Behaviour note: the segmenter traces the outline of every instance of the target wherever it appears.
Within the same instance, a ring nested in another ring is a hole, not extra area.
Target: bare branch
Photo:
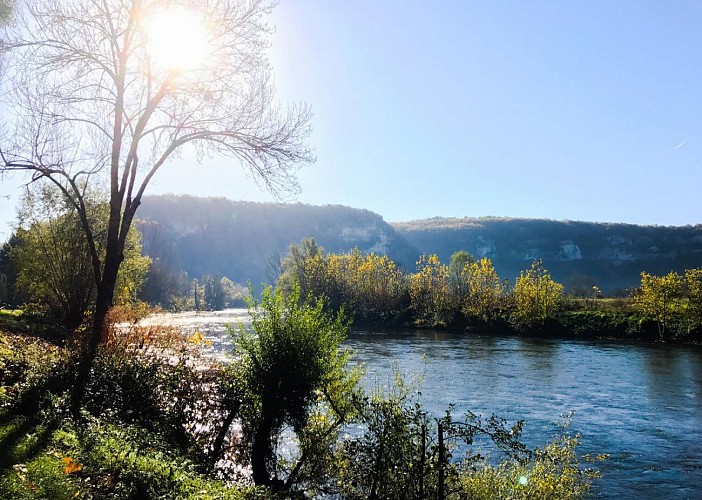
[[[271,29],[265,21],[273,6],[264,0],[180,0],[177,6],[188,9],[203,26],[207,51],[186,70],[161,60],[153,47],[150,19],[164,14],[174,3],[166,0],[56,0],[49,2],[21,0],[12,22],[0,27],[7,72],[1,83],[0,100],[14,115],[5,117],[0,137],[0,172],[23,172],[34,182],[45,179],[59,186],[80,215],[86,234],[92,234],[85,212],[85,187],[90,184],[110,187],[110,209],[106,253],[102,257],[91,247],[99,292],[97,310],[111,302],[126,235],[149,182],[186,144],[194,145],[199,162],[216,154],[236,160],[258,183],[279,197],[299,191],[295,175],[298,167],[315,160],[304,143],[310,132],[311,113],[306,106],[294,106],[284,111],[276,105],[267,54]]]

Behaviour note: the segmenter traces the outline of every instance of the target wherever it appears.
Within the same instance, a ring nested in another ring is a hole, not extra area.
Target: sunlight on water
[[[228,309],[221,311],[203,311],[197,312],[191,311],[179,313],[167,313],[152,315],[141,322],[142,325],[160,325],[176,327],[186,336],[190,336],[199,331],[203,336],[202,340],[209,345],[204,352],[205,356],[221,361],[229,361],[228,353],[232,350],[229,331],[238,329],[239,325],[250,326],[250,319],[247,309]]]

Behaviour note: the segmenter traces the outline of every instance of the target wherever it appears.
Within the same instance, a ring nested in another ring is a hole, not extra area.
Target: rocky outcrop
[[[312,236],[326,251],[343,253],[358,247],[364,253],[373,252],[392,255],[402,262],[415,260],[418,252],[401,237],[379,215],[369,211],[337,205],[315,206],[300,204],[257,203],[233,201],[222,198],[201,198],[190,196],[165,195],[146,197],[139,211],[144,239],[144,253],[172,263],[173,271],[184,270],[192,277],[199,278],[205,274],[222,275],[242,283],[250,281],[256,286],[262,283],[270,283],[274,278],[271,263],[286,253],[290,244]],[[162,255],[166,250],[170,255]]]

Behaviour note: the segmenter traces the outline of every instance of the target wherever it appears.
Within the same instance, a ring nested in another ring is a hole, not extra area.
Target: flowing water
[[[427,331],[386,332],[358,331],[350,335],[346,344],[356,352],[355,359],[365,365],[367,384],[388,384],[391,380],[394,363],[404,373],[416,373],[422,376],[422,400],[427,411],[439,417],[449,404],[455,404],[454,416],[469,410],[487,417],[494,414],[511,421],[525,419],[524,441],[531,446],[543,444],[556,433],[555,422],[566,412],[575,411],[570,431],[582,434],[581,453],[609,453],[611,458],[597,465],[604,477],[596,482],[595,493],[599,498],[702,498],[702,348],[698,346],[654,345],[602,341],[550,340],[470,334],[455,334]],[[159,320],[176,324],[188,332],[199,330],[213,341],[213,355],[221,355],[227,348],[226,322],[246,321],[245,310],[231,310],[220,313],[201,315],[191,313],[162,316]]]

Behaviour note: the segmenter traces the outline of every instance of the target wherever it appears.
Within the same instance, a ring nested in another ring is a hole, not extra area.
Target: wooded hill
[[[657,275],[702,266],[702,225],[677,227],[547,220],[485,217],[481,218],[437,218],[393,224],[394,230],[422,252],[437,253],[442,262],[448,262],[452,253],[464,249],[476,257],[490,257],[501,277],[513,280],[534,259],[541,259],[556,281],[565,285],[567,291],[588,289],[595,285],[609,293],[638,286],[642,270]]]
[[[144,251],[173,272],[183,269],[192,279],[207,275],[221,275],[242,283],[270,283],[276,276],[275,264],[291,244],[312,236],[326,251],[341,253],[357,247],[363,252],[385,253],[408,271],[412,271],[420,253],[437,253],[442,263],[449,263],[452,252],[466,250],[476,257],[490,257],[502,278],[512,280],[535,259],[542,259],[554,278],[566,286],[566,290],[591,288],[595,284],[608,293],[637,286],[641,270],[657,275],[702,266],[702,225],[677,227],[503,218],[439,218],[389,224],[374,212],[337,205],[315,206],[300,204],[260,203],[233,201],[222,198],[199,198],[191,196],[165,195],[146,197],[138,212],[144,237]]]
[[[255,287],[263,283],[272,283],[277,277],[276,265],[292,243],[297,243],[306,237],[311,237],[328,252],[344,253],[357,247],[364,253],[373,252],[387,254],[413,269],[419,251],[406,242],[381,216],[372,212],[338,205],[316,206],[301,204],[260,203],[233,201],[222,198],[199,198],[191,196],[162,195],[146,197],[139,210],[140,228],[144,235],[143,243],[144,253],[158,258],[164,266],[172,272],[183,270],[192,278],[200,278],[204,275],[221,275],[244,284],[250,280]]]

